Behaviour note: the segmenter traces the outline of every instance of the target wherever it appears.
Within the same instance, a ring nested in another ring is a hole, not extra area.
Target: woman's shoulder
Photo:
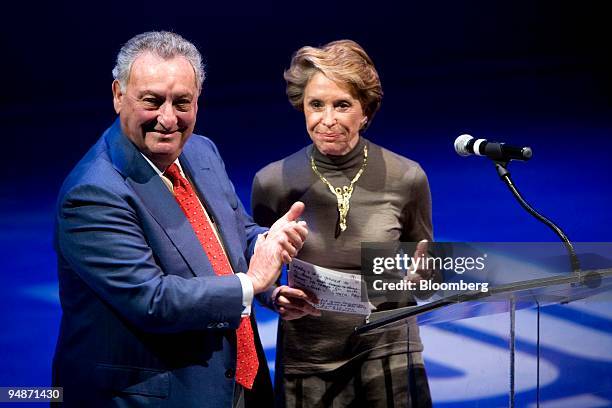
[[[370,152],[369,156],[379,156],[382,160],[389,175],[405,176],[409,174],[413,175],[425,175],[424,171],[420,164],[417,161],[378,145],[370,141],[369,140]]]
[[[298,170],[303,168],[308,162],[308,150],[310,146],[306,146],[284,158],[270,163],[256,172],[255,179],[260,182],[275,181],[281,180],[283,174],[288,172],[293,173],[293,170]]]

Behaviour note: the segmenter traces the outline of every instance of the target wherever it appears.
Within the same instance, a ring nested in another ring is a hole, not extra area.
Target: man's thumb
[[[298,201],[293,204],[289,210],[289,211],[282,217],[288,221],[294,221],[298,219],[301,215],[305,209],[305,205],[302,201]]]

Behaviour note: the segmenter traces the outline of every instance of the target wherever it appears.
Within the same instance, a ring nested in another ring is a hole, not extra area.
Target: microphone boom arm
[[[563,231],[553,222],[542,215],[529,205],[515,186],[510,176],[510,173],[507,168],[508,162],[493,160],[497,171],[502,181],[506,184],[521,206],[529,213],[538,220],[553,230],[558,237],[562,240],[568,252],[570,259],[570,264],[572,271],[576,273],[580,271],[580,264],[573,245]]]

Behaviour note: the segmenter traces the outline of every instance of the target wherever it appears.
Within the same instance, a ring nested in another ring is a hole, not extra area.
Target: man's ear
[[[113,100],[113,102],[114,108],[117,114],[119,114],[121,110],[122,102],[123,97],[124,97],[123,93],[121,89],[121,86],[118,80],[114,80],[112,84]]]

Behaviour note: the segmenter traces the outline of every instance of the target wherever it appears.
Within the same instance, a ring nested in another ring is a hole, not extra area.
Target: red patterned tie
[[[228,275],[233,273],[228,260],[214,231],[192,187],[186,178],[181,175],[177,165],[174,163],[165,171],[165,175],[172,181],[175,198],[192,226],[211,264],[216,275]],[[254,341],[254,336],[249,317],[243,317],[237,330],[237,356],[236,381],[248,389],[252,388],[259,367]]]

